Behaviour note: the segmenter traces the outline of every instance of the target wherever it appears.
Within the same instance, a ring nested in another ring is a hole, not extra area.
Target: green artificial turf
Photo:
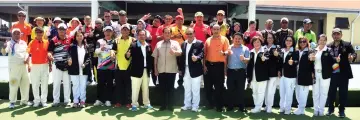
[[[310,107],[306,109],[306,115],[296,116],[298,115],[282,115],[278,113],[280,109],[274,108],[272,113],[270,114],[263,112],[255,114],[244,114],[236,111],[230,112],[224,112],[220,113],[213,110],[200,110],[200,112],[196,113],[188,111],[181,111],[179,105],[173,112],[167,111],[158,111],[158,106],[153,110],[147,110],[141,107],[139,111],[133,112],[124,107],[119,108],[107,107],[100,107],[88,106],[82,109],[78,108],[62,107],[55,107],[37,108],[17,105],[15,109],[8,109],[8,100],[0,100],[0,116],[1,120],[119,120],[117,119],[125,120],[129,119],[138,120],[152,120],[171,119],[175,120],[182,119],[186,119],[190,120],[197,119],[203,120],[212,119],[259,119],[263,120],[272,119],[279,120],[283,119],[290,120],[307,120],[311,119],[328,120],[335,120],[340,119],[336,116],[337,115],[337,111],[335,115],[329,117],[313,117],[313,111]],[[360,109],[359,107],[350,107],[346,109],[347,117],[343,120],[359,120],[360,116],[358,112]]]

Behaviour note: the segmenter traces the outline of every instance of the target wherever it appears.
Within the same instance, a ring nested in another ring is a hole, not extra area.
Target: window
[[[336,17],[335,20],[335,27],[337,27],[343,29],[349,29],[349,21],[347,17]]]

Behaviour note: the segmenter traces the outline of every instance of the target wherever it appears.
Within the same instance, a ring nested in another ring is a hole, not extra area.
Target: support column
[[[249,0],[248,13],[248,23],[253,20],[255,21],[256,19],[256,0]]]
[[[91,16],[92,22],[96,22],[94,21],[98,18],[99,12],[99,4],[98,0],[91,0]]]
[[[12,16],[14,15],[10,14],[9,15],[8,27],[10,28],[9,31],[12,27],[13,17]]]
[[[27,5],[25,5],[24,8],[25,11],[27,15],[26,14],[25,22],[29,23],[29,19],[30,15],[29,12],[30,14],[29,10],[29,6]]]

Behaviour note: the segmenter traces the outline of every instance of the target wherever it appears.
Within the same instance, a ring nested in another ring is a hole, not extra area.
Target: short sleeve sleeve
[[[155,47],[152,55],[155,59],[158,55],[158,46],[160,42],[158,42]]]

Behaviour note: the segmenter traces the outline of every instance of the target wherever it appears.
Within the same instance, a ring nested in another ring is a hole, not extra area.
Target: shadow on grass
[[[214,109],[210,109],[212,110],[201,110],[200,113],[202,115],[207,119],[224,119],[227,117],[223,116],[223,113],[226,113],[224,112],[218,112]]]
[[[16,106],[15,108],[11,109],[7,107],[6,108],[0,109],[0,113],[3,113],[13,111],[24,108],[26,106]]]
[[[174,113],[173,112],[173,111],[166,110],[162,111],[160,111],[158,109],[154,110],[153,112],[150,112],[146,113],[154,117],[164,117],[168,116],[167,120],[168,119],[170,119],[175,117]]]
[[[21,109],[16,110],[11,113],[11,117],[15,117],[17,115],[22,115],[26,112],[28,112],[33,111],[41,108],[37,107],[32,107],[26,106],[28,107],[24,107]]]
[[[86,108],[85,112],[90,113],[88,114],[94,115],[94,114],[104,110],[110,109],[110,107],[100,106],[92,106],[87,108]]]
[[[109,110],[108,113],[110,115],[114,114],[114,115],[116,114],[116,118],[120,120],[121,118],[125,116],[126,117],[134,117],[138,115],[140,115],[148,111],[147,109],[141,108],[139,109],[138,107],[138,111],[132,111],[127,108],[123,108],[125,107],[121,108],[116,108],[118,109],[116,113],[115,113],[111,113],[114,112]],[[121,113],[119,114],[117,114],[117,113]]]
[[[191,120],[198,119],[200,114],[199,112],[193,112],[189,110],[185,111],[181,110],[180,112],[174,112],[174,114],[176,114],[179,119],[189,119],[190,117]]]
[[[246,115],[248,114],[235,110],[237,111],[234,111],[224,112],[223,115],[227,116],[232,119],[243,119],[249,116]]]

